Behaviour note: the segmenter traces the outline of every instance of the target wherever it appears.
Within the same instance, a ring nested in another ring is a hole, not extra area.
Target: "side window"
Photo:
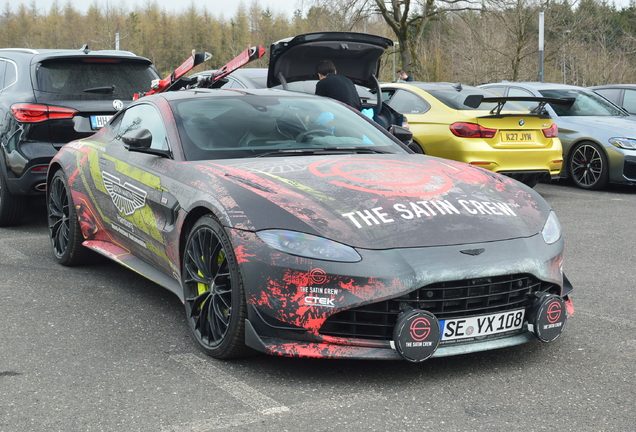
[[[4,79],[7,62],[3,60],[0,60],[0,93],[4,88]]]
[[[626,89],[624,95],[623,108],[624,108],[629,112],[633,114],[636,114],[636,90]]]
[[[510,87],[508,91],[508,97],[513,97],[517,96],[520,97],[535,96],[531,92],[524,89],[514,87]],[[520,101],[516,103],[530,110],[538,106],[536,102]]]
[[[505,94],[506,88],[502,86],[487,86],[486,89],[495,93],[501,96],[504,96]]]
[[[119,141],[122,135],[135,130],[146,129],[150,131],[152,135],[152,139],[151,148],[155,149],[168,150],[165,127],[159,112],[154,106],[146,104],[140,104],[127,110],[119,120],[119,129],[116,138]]]
[[[620,105],[620,97],[622,90],[620,89],[596,89],[598,90],[593,90],[596,92],[607,99],[608,99],[614,103]]]
[[[6,68],[4,74],[4,80],[3,84],[2,89],[3,90],[16,83],[17,79],[17,72],[16,65],[12,61],[4,62],[2,63],[6,63]]]
[[[391,90],[382,89],[381,93],[383,102],[388,104],[394,93],[394,92],[395,91]]]
[[[397,90],[389,102],[390,106],[400,113],[408,115],[409,114],[422,114],[426,112],[430,109],[430,105],[424,100],[418,96],[407,91]]]
[[[244,88],[246,87],[232,77],[228,76],[224,78],[228,80],[228,81],[219,88],[223,88],[226,89],[233,88]]]

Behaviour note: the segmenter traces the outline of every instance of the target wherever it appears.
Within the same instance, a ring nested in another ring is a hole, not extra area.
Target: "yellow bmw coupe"
[[[512,177],[532,187],[539,182],[558,177],[563,164],[562,146],[558,136],[558,129],[543,107],[547,103],[569,103],[567,99],[532,98],[538,102],[537,108],[530,111],[515,103],[528,98],[503,97],[481,88],[451,83],[410,82],[406,83],[386,83],[381,85],[382,99],[393,108],[406,116],[414,140],[422,149],[425,154],[468,163]]]

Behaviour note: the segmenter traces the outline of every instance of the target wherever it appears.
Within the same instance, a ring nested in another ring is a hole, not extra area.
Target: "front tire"
[[[581,142],[574,147],[571,153],[568,163],[568,174],[576,186],[583,189],[594,190],[598,190],[606,188],[609,183],[609,166],[604,151],[598,144],[590,142]]]
[[[47,188],[47,211],[48,217],[49,235],[54,255],[59,264],[67,266],[73,266],[87,263],[91,255],[88,249],[82,245],[84,239],[79,226],[79,221],[74,206],[66,178],[61,170],[55,173],[51,182]]]
[[[183,256],[182,270],[186,315],[193,337],[204,352],[217,359],[227,359],[248,355],[254,352],[245,345],[245,326],[246,310],[244,290],[238,264],[230,242],[221,225],[210,214],[199,219],[194,225],[188,236]]]

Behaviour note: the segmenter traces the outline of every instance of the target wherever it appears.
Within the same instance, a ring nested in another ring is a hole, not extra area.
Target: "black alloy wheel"
[[[569,174],[576,186],[583,189],[596,190],[604,189],[609,183],[609,166],[604,152],[597,143],[587,142],[581,142],[575,146],[571,153],[568,166]]]
[[[57,261],[61,264],[67,266],[72,266],[86,263],[89,259],[91,255],[87,249],[82,245],[84,239],[80,229],[79,224],[66,178],[61,170],[55,173],[51,182],[47,188],[47,205],[49,234],[54,255]]]
[[[235,256],[229,240],[222,227],[210,214],[197,220],[188,236],[183,256],[182,270],[186,315],[193,337],[206,354],[219,359],[226,359],[249,355],[253,351],[244,344],[246,308],[242,282]]]

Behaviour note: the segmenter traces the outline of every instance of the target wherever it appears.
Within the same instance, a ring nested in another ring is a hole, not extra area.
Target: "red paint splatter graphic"
[[[453,188],[453,181],[443,170],[442,166],[430,165],[426,166],[416,163],[401,161],[369,159],[358,159],[354,160],[333,160],[317,162],[309,166],[309,171],[315,175],[322,178],[332,177],[331,184],[354,190],[387,196],[408,196],[417,197],[442,194]],[[373,169],[368,168],[370,164],[374,164]]]

